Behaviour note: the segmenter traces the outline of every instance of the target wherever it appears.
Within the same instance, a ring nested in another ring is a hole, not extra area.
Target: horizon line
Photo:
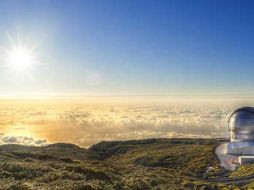
[[[61,98],[59,99],[70,98],[75,98],[79,99],[86,98],[126,98],[145,97],[155,98],[158,97],[165,97],[163,98],[169,97],[173,98],[182,97],[189,97],[214,98],[218,97],[225,98],[252,98],[254,94],[252,93],[222,93],[204,94],[200,93],[190,94],[178,93],[180,94],[118,94],[98,95],[84,95],[80,94],[60,95],[56,94],[54,95],[50,94],[38,95],[35,94],[31,95],[27,94],[11,95],[0,95],[0,99],[26,99],[30,98],[34,99]],[[227,96],[231,96],[232,97],[227,97]]]

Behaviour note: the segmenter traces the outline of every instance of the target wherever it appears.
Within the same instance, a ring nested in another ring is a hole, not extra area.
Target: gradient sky
[[[34,47],[39,63],[34,65],[29,72],[29,76],[14,74],[11,69],[5,66],[3,53],[1,54],[0,71],[0,96],[33,95],[97,95],[101,96],[126,95],[158,95],[181,94],[189,95],[230,94],[254,94],[253,60],[254,42],[254,2],[237,0],[163,0],[104,0],[61,0],[25,1],[0,0],[0,38],[1,50],[9,47],[8,34],[14,39],[18,39],[28,46]]]

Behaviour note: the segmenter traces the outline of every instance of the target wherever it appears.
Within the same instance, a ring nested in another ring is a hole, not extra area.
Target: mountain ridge
[[[137,189],[135,190],[151,189],[155,190],[160,189],[223,189],[252,187],[254,181],[251,170],[245,175],[247,168],[254,168],[254,165],[241,166],[238,170],[231,172],[222,168],[214,152],[216,147],[220,144],[228,141],[228,139],[162,139],[127,140],[129,141],[103,141],[92,146],[87,149],[74,144],[62,143],[57,143],[39,147],[16,145],[0,145],[0,186],[4,189],[71,189],[76,190],[81,189],[87,190],[113,189],[122,190]]]

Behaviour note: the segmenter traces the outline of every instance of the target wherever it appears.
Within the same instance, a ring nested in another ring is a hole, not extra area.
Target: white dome
[[[254,108],[250,107],[244,107],[238,109],[232,113],[229,119],[228,126],[229,124],[229,128],[231,135],[231,141],[253,141],[254,143]]]

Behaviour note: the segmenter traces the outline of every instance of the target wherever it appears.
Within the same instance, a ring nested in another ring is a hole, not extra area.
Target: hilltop
[[[254,164],[242,166],[233,172],[226,171],[225,169],[221,168],[214,151],[218,145],[226,141],[225,139],[149,139],[145,140],[118,141],[106,142],[101,142],[92,146],[87,150],[76,145],[60,143],[50,145],[42,147],[35,147],[16,145],[0,145],[0,185],[1,189],[25,190],[32,189],[54,189],[93,190],[114,189],[121,190],[134,189],[138,190],[149,189],[221,189],[254,187]]]

